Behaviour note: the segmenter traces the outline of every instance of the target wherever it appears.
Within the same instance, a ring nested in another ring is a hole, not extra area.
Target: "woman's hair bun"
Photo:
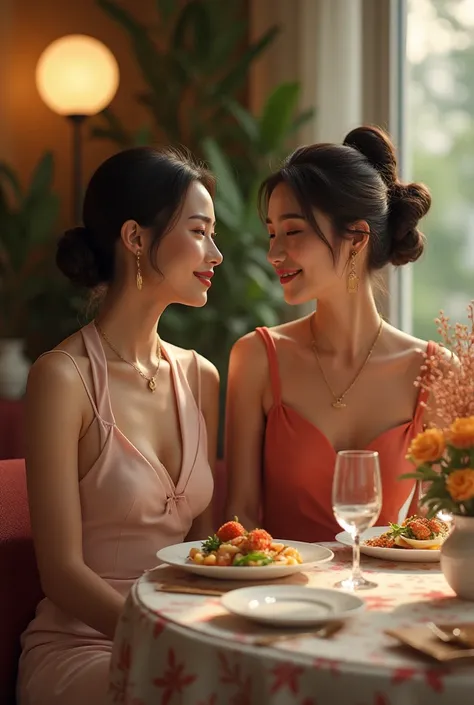
[[[106,272],[98,250],[94,245],[93,235],[87,227],[80,226],[66,230],[58,242],[56,257],[57,266],[73,284],[88,288],[94,288],[100,284],[109,281],[111,274]]]
[[[422,232],[417,228],[418,223],[429,211],[431,204],[431,196],[427,187],[420,183],[402,184],[398,178],[397,161],[395,148],[387,133],[375,126],[362,126],[351,131],[344,140],[344,144],[359,151],[380,175],[387,187],[388,212],[387,233],[390,239],[389,262],[396,266],[400,266],[415,261],[422,255],[426,239]]]
[[[388,135],[380,128],[373,126],[361,126],[349,132],[344,141],[344,145],[352,147],[364,155],[369,162],[379,173],[386,185],[389,187],[398,181],[397,167],[397,161],[395,149]]]
[[[431,203],[431,195],[427,188],[421,183],[404,184],[397,182],[389,191],[388,232],[391,238],[390,262],[395,266],[399,266],[415,261],[422,255],[426,240],[425,236],[418,228],[418,222],[428,213]]]

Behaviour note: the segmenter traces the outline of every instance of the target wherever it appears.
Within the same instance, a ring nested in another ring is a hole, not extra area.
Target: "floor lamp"
[[[96,39],[85,35],[68,35],[56,40],[46,48],[40,57],[36,69],[36,83],[40,96],[49,108],[70,121],[73,133],[72,146],[72,167],[73,217],[75,225],[80,224],[82,207],[82,126],[87,118],[100,112],[111,102],[117,90],[119,82],[119,70],[115,58],[108,48]]]

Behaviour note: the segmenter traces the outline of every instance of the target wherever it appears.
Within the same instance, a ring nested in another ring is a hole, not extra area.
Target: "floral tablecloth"
[[[472,701],[474,690],[474,661],[452,664],[448,667],[398,645],[395,640],[384,633],[386,629],[433,621],[474,621],[474,604],[457,599],[447,584],[437,563],[399,563],[363,558],[363,568],[378,584],[377,588],[360,594],[366,602],[366,610],[348,620],[342,630],[330,639],[303,637],[266,648],[253,645],[256,636],[270,633],[268,629],[231,615],[221,606],[219,597],[163,593],[156,589],[160,582],[200,580],[183,573],[176,574],[169,568],[160,567],[144,575],[132,588],[116,633],[111,667],[109,702],[130,705],[318,705],[464,705]],[[279,581],[319,587],[331,587],[350,566],[350,549],[334,544],[325,544],[335,552],[334,560],[310,572]],[[220,581],[214,581],[214,587],[221,587]]]

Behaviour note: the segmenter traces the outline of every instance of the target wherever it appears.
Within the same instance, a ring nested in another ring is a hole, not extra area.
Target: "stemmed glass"
[[[352,573],[350,577],[339,582],[334,586],[350,590],[370,589],[378,585],[363,578],[360,568],[360,533],[374,525],[380,513],[382,505],[382,489],[378,453],[373,451],[340,451],[337,455],[333,484],[332,497],[333,511],[337,521],[341,527],[351,534],[353,541],[353,554]]]

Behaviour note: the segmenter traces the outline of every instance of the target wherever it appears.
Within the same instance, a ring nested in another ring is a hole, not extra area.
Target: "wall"
[[[35,85],[35,69],[38,58],[51,41],[66,34],[79,33],[89,34],[100,40],[110,48],[119,63],[121,77],[119,89],[111,106],[128,125],[136,127],[143,123],[145,114],[130,97],[144,86],[141,77],[130,54],[129,45],[124,33],[97,6],[94,0],[66,3],[59,0],[0,0],[0,159],[10,160],[19,171],[22,179],[28,178],[34,165],[43,151],[48,148],[53,149],[56,160],[56,186],[63,204],[62,225],[69,224],[71,216],[71,141],[70,126],[67,121],[49,110],[40,98]],[[88,178],[97,165],[116,150],[115,146],[102,141],[85,140],[84,149],[84,180]],[[156,19],[153,0],[141,0],[140,4],[133,0],[121,0],[121,5],[133,11],[136,17],[139,6],[141,20]]]

